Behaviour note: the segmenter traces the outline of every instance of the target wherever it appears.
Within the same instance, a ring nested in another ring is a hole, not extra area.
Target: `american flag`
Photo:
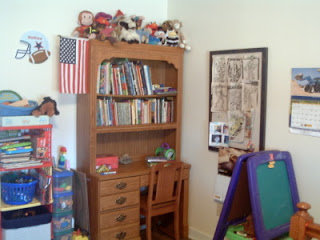
[[[60,93],[83,94],[87,93],[87,71],[88,49],[89,43],[87,39],[80,39],[60,37],[60,89]]]

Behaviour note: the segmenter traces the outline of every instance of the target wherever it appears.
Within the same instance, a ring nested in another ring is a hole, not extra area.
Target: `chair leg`
[[[175,240],[179,240],[180,239],[179,224],[179,212],[175,211],[174,214],[174,232]]]
[[[152,240],[152,231],[151,220],[151,216],[147,214],[146,219],[146,239],[148,240]]]

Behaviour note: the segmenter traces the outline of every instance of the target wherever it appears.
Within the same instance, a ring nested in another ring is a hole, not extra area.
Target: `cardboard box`
[[[114,155],[110,155],[104,154],[106,155],[101,154],[96,156],[96,168],[97,168],[103,165],[107,165],[110,169],[117,169],[118,167],[119,161],[119,157]]]
[[[0,126],[4,127],[21,126],[26,126],[41,125],[45,125],[49,124],[49,116],[45,115],[42,115],[38,117],[32,116],[4,116],[0,117]]]

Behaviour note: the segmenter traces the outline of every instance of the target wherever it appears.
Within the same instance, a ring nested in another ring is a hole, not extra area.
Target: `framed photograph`
[[[226,146],[246,150],[260,151],[264,150],[265,134],[265,122],[267,79],[267,48],[253,48],[251,49],[243,49],[215,51],[210,51],[210,72],[209,87],[210,91],[209,98],[209,150],[218,151],[219,147]],[[228,139],[222,144],[219,142],[215,132],[212,127],[219,126],[228,126]]]

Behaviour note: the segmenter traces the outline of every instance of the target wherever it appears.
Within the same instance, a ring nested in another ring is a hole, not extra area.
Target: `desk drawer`
[[[100,215],[100,228],[103,229],[107,229],[113,227],[130,224],[133,223],[138,222],[140,221],[139,216],[140,211],[139,207],[136,207],[132,208],[127,208],[116,211],[115,211],[108,213],[104,213]]]
[[[139,237],[140,231],[140,229],[139,222],[136,223],[127,225],[104,230],[103,229],[100,233],[100,238],[98,239],[115,240],[123,240],[135,238]]]
[[[132,177],[130,178],[125,178],[113,180],[105,181],[100,182],[100,196],[103,196],[115,194],[119,193],[132,191],[137,190],[139,190],[140,183],[139,182],[139,177]]]
[[[120,208],[122,208],[139,204],[140,191],[132,191],[134,192],[122,193],[109,196],[100,197],[100,211],[105,211]]]

